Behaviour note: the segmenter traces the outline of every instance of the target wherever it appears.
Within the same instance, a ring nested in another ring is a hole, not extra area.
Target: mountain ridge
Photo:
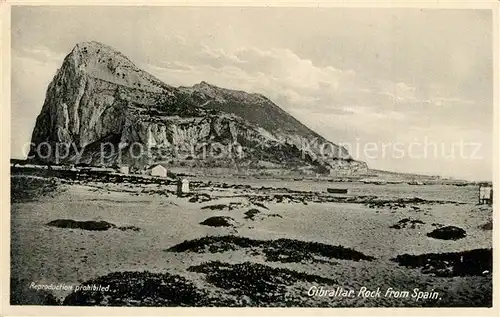
[[[77,160],[104,165],[120,163],[130,164],[141,168],[156,161],[168,161],[174,165],[181,161],[172,148],[191,148],[191,158],[183,157],[183,161],[190,160],[190,164],[254,168],[259,169],[258,162],[268,162],[285,169],[310,168],[325,173],[331,170],[341,169],[355,172],[367,169],[366,163],[354,160],[346,149],[329,141],[302,123],[263,95],[219,87],[203,81],[190,87],[173,87],[139,68],[126,56],[108,45],[93,41],[78,43],[66,57],[47,89],[46,98],[33,130],[30,155],[38,160],[49,162],[59,161],[73,163]],[[198,158],[200,144],[216,144],[227,146],[237,143],[244,156],[229,151],[224,158]],[[72,144],[74,151],[63,158],[52,155],[41,156],[38,149],[43,142],[53,146]],[[108,153],[96,153],[95,147],[110,141],[120,149],[113,156]],[[131,157],[130,148],[134,144],[142,145],[150,150],[147,155],[138,159]]]

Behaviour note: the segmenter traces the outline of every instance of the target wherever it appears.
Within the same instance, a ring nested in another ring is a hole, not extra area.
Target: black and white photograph
[[[1,49],[10,55],[10,119],[10,139],[4,151],[10,153],[10,208],[1,215],[8,222],[7,295],[11,307],[153,307],[420,308],[493,307],[493,212],[496,168],[494,70],[497,8],[396,7],[192,5],[91,5],[10,5],[10,45]]]

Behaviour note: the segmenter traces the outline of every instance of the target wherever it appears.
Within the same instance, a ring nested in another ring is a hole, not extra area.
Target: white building
[[[167,169],[164,165],[160,164],[156,164],[156,165],[151,166],[149,170],[148,169],[150,175],[152,176],[165,177],[167,176]]]
[[[129,174],[130,170],[129,166],[120,166],[119,169],[119,173],[124,174]]]

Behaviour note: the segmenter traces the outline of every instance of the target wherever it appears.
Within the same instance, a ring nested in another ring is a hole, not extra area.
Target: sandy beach
[[[303,306],[314,307],[449,306],[490,306],[492,289],[491,256],[491,229],[484,225],[491,221],[492,207],[476,204],[476,186],[459,187],[447,185],[412,186],[405,184],[371,185],[354,183],[265,181],[238,179],[238,185],[200,179],[185,197],[175,196],[175,185],[116,183],[52,180],[54,189],[28,199],[13,199],[11,214],[11,276],[13,304],[95,305],[198,306]],[[467,232],[464,237],[448,240],[432,238],[427,233],[448,226],[454,226]],[[16,184],[48,183],[48,178],[13,174],[11,181]],[[75,291],[75,287],[93,283],[115,289],[107,292]],[[427,256],[423,263],[404,264],[396,258],[405,254]],[[42,290],[29,287],[33,284],[67,284],[66,290]],[[79,222],[110,224],[105,230],[78,229]],[[350,188],[348,195],[328,194],[322,187]],[[167,285],[171,276],[175,282],[164,290],[145,295],[144,291]],[[153,274],[134,278],[113,278],[113,274]],[[331,291],[339,288],[352,291],[350,296],[342,296]],[[435,291],[437,298],[416,299],[418,291],[430,297]],[[320,296],[314,289],[330,290],[330,295]],[[48,224],[57,220],[73,220],[71,226],[61,222]],[[482,250],[480,255],[466,253],[472,250]],[[462,261],[469,261],[466,269],[459,267]],[[185,283],[175,292],[175,283]],[[386,292],[389,288],[403,294]],[[182,294],[173,299],[173,293]]]

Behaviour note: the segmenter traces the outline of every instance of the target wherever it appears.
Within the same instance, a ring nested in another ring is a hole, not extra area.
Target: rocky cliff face
[[[191,87],[172,87],[139,69],[126,57],[108,46],[95,42],[84,42],[76,45],[66,58],[47,89],[46,99],[33,131],[30,156],[45,162],[80,163],[103,165],[122,163],[143,167],[157,161],[207,167],[227,167],[260,169],[268,167],[326,172],[332,169],[363,171],[367,168],[365,163],[353,160],[345,148],[333,144],[305,126],[264,96],[221,88],[202,82]]]

